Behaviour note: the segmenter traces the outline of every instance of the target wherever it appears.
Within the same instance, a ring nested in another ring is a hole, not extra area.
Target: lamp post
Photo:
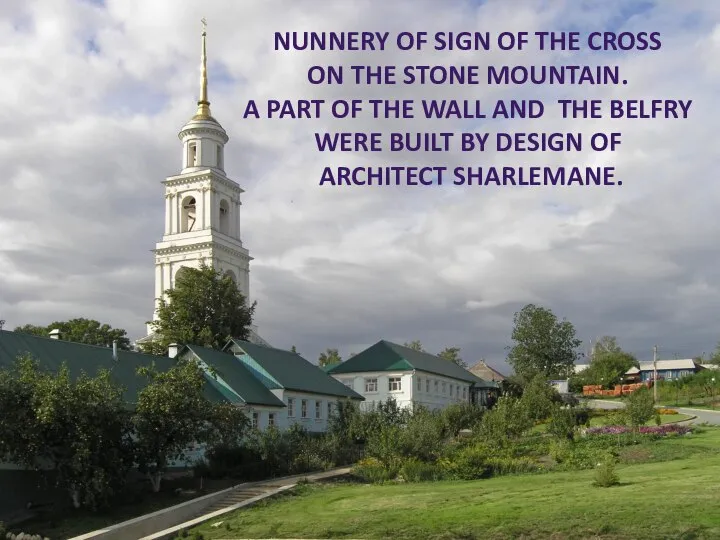
[[[653,353],[653,392],[654,404],[657,405],[657,346],[654,346]]]
[[[714,393],[715,377],[712,377],[711,380],[712,385],[711,386],[711,406],[714,410],[715,406]]]

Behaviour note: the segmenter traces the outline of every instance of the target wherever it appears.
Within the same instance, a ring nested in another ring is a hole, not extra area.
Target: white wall
[[[293,424],[299,424],[309,431],[316,432],[323,432],[327,430],[329,413],[328,403],[334,408],[339,398],[334,396],[329,396],[307,393],[301,393],[279,389],[271,391],[286,404],[286,408],[278,408],[253,406],[247,414],[252,422],[252,413],[258,413],[258,429],[263,430],[269,426],[269,414],[274,413],[275,424],[279,430],[286,430]],[[302,417],[302,401],[306,401],[306,418]],[[316,418],[316,403],[319,403],[320,418]],[[288,406],[289,399],[294,400],[292,412]]]
[[[452,403],[470,402],[469,390],[470,386],[468,382],[430,373],[419,371],[399,371],[397,372],[370,372],[339,374],[331,375],[337,380],[348,386],[363,396],[366,400],[360,407],[364,409],[370,409],[373,405],[393,397],[399,406],[410,407],[413,402],[431,409],[441,409]],[[400,378],[400,390],[390,390],[390,381],[394,378]],[[376,391],[368,391],[372,386],[372,379],[377,380]],[[452,393],[449,391],[452,384]]]

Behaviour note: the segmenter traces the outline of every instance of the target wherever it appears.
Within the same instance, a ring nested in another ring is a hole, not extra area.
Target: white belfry
[[[208,98],[208,87],[205,20],[203,18],[200,90],[196,113],[177,134],[182,143],[182,167],[179,175],[168,177],[163,182],[165,189],[165,228],[163,238],[155,247],[155,307],[153,319],[157,320],[157,309],[165,291],[174,287],[177,276],[185,267],[198,268],[202,262],[230,276],[249,303],[249,264],[252,259],[242,242],[240,224],[242,187],[226,176],[224,168],[224,147],[229,138],[225,130],[211,114]],[[264,342],[253,332],[254,341]],[[148,334],[152,335],[152,328],[148,324]]]

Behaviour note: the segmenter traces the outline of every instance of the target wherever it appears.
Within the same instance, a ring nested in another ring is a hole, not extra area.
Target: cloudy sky
[[[337,347],[344,356],[382,339],[400,342],[420,339],[430,351],[458,345],[469,364],[483,356],[502,369],[515,311],[531,301],[573,321],[582,340],[614,334],[623,346],[646,360],[657,343],[661,357],[686,357],[711,351],[720,337],[720,247],[717,129],[720,38],[720,3],[712,1],[516,1],[403,1],[304,2],[269,0],[182,2],[167,0],[7,0],[0,3],[0,158],[4,165],[0,180],[0,314],[7,327],[83,316],[126,328],[133,339],[142,336],[153,305],[153,247],[162,235],[164,220],[163,178],[179,173],[182,152],[176,133],[194,112],[197,95],[200,19],[207,18],[210,90],[213,114],[229,132],[225,171],[245,189],[242,220],[243,242],[252,254],[251,296],[258,301],[257,321],[262,336],[278,347],[293,346],[313,361],[325,347]],[[503,122],[242,120],[246,100],[334,98],[444,98],[495,100],[503,98],[693,99],[688,120],[560,120],[556,114],[537,120]],[[660,31],[664,47],[658,52],[608,54],[525,52],[378,53],[274,52],[273,31],[518,31],[563,30]],[[591,64],[618,63],[629,85],[618,87],[343,88],[310,86],[304,78],[311,64]],[[546,155],[322,155],[314,148],[314,130],[439,131],[622,131],[623,144],[616,154]],[[325,165],[600,165],[617,167],[623,187],[587,188],[320,188],[317,177]]]

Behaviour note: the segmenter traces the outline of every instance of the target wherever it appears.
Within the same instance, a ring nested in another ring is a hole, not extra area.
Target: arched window
[[[235,274],[232,270],[226,270],[224,274],[224,275],[228,277],[235,283],[237,283],[237,278]]]
[[[219,229],[222,234],[229,235],[229,206],[228,201],[224,199],[220,201],[219,208]]]
[[[182,199],[181,232],[186,232],[193,231],[196,221],[196,201],[194,197],[189,196]]]
[[[175,274],[175,278],[173,283],[173,287],[177,285],[178,281],[183,279],[184,278],[182,277],[187,275],[189,271],[189,268],[183,266],[177,270]]]
[[[197,143],[193,142],[194,143],[189,143],[188,147],[187,160],[187,167],[193,167],[198,166],[198,162]]]

